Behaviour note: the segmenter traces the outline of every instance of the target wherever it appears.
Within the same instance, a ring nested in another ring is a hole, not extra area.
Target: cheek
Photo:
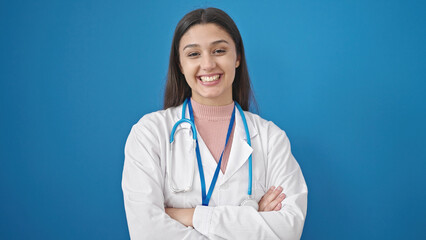
[[[195,74],[193,68],[191,68],[187,65],[182,65],[181,68],[182,73],[184,76],[185,80],[190,87],[192,88],[192,87],[194,80],[194,76]]]
[[[234,56],[230,56],[227,58],[226,59],[224,63],[227,68],[227,70],[231,71],[231,70],[235,71],[236,66],[237,62],[237,57],[236,55]]]
[[[224,62],[223,66],[226,67],[226,72],[227,70],[228,74],[233,73],[235,74],[236,68],[235,69],[236,60],[230,59],[228,60],[225,62]]]
[[[185,74],[185,63],[181,60],[179,60],[179,68],[182,74]]]
[[[183,74],[189,77],[190,77],[190,75],[194,73],[194,69],[193,65],[190,65],[192,64],[186,61],[181,61],[180,65],[180,69]]]

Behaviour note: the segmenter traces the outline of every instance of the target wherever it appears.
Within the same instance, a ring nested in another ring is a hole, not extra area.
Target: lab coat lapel
[[[246,138],[247,138],[243,122],[240,114],[236,108],[235,120],[236,120],[233,140],[229,158],[225,173],[222,179],[221,184],[225,183],[228,179],[232,177],[232,175],[240,169],[248,159],[250,155],[253,151],[253,149],[247,142]],[[252,123],[251,120],[246,117],[251,139],[258,134]]]
[[[210,151],[203,140],[199,134],[197,134],[200,151],[203,167],[205,178],[206,185],[206,189],[207,191],[210,187],[211,182],[217,167],[217,163]],[[219,171],[218,179],[219,179],[223,178],[223,174],[222,171]],[[217,185],[219,183],[216,183],[216,187]]]

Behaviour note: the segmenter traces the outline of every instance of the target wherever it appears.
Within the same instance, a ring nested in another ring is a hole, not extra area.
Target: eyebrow
[[[209,44],[211,45],[215,45],[220,43],[224,43],[229,44],[226,40],[219,40],[215,41]],[[186,45],[183,49],[184,50],[187,48],[197,47],[201,46],[198,44],[190,44]]]

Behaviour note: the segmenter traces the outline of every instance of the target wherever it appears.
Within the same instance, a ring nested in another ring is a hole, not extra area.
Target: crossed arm
[[[162,151],[158,150],[157,134],[152,129],[140,125],[133,128],[126,143],[122,185],[127,218],[131,239],[274,239],[300,239],[306,214],[307,198],[307,188],[299,166],[291,154],[289,141],[284,133],[278,134],[278,128],[270,130],[277,134],[267,135],[271,143],[268,148],[268,159],[266,185],[283,186],[286,195],[282,195],[283,188],[269,189],[261,199],[259,203],[259,212],[248,206],[220,206],[214,207],[198,206],[194,209],[182,209],[164,208],[164,195],[163,191],[164,181],[160,160],[164,158],[159,156]]]
[[[259,203],[259,212],[276,211],[280,211],[282,206],[281,202],[285,199],[285,194],[281,192],[284,190],[280,186],[276,188],[273,185],[265,194],[261,199]],[[195,208],[166,208],[165,211],[170,217],[177,221],[186,226],[193,226],[193,217]]]

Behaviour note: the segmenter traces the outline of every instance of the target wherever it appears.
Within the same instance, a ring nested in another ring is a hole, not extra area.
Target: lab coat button
[[[222,189],[220,190],[227,190],[229,188],[229,184],[227,183],[223,183],[225,184],[222,184],[220,188]]]

